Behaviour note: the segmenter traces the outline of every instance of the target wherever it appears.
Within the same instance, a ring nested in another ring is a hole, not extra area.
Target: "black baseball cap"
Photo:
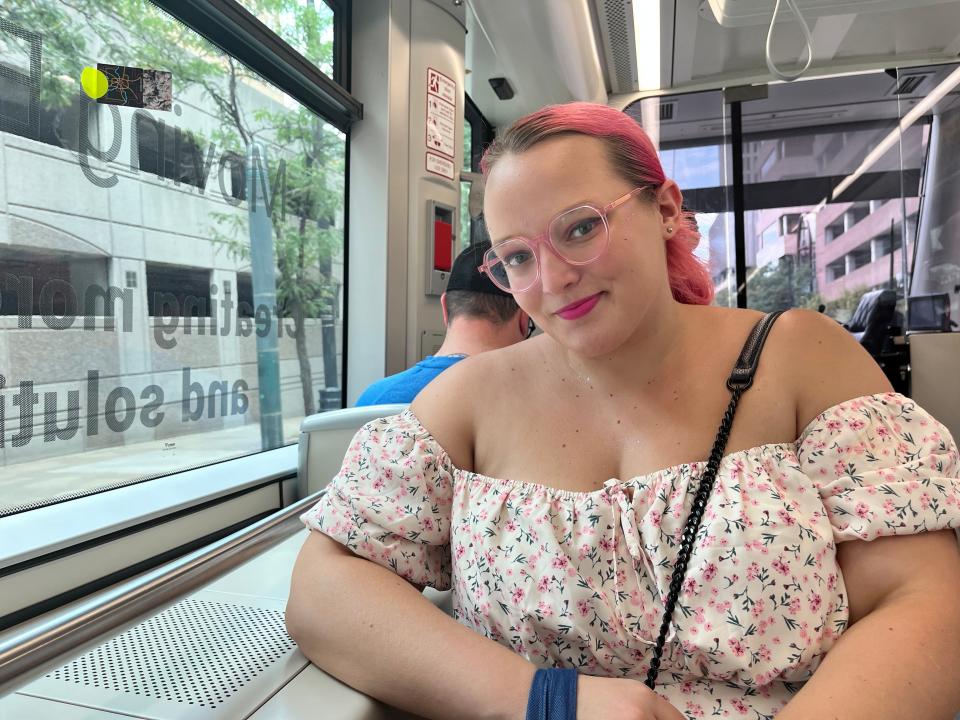
[[[512,295],[499,288],[490,280],[488,276],[477,269],[483,262],[485,253],[491,248],[491,241],[487,240],[471,245],[457,256],[453,263],[446,289],[448,291],[466,291],[511,297]]]

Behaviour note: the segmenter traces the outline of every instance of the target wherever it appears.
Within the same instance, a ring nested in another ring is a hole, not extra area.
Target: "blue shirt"
[[[355,406],[395,403],[408,403],[412,401],[419,391],[443,371],[464,358],[461,356],[429,356],[407,370],[385,378],[370,385],[361,395]]]

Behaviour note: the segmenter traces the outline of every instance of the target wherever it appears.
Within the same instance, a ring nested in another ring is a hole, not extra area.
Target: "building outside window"
[[[0,513],[203,465],[295,442],[302,417],[339,404],[342,381],[340,290],[343,280],[346,135],[341,130],[147,0],[102,3],[91,0],[35,0],[4,11],[0,41],[5,72],[0,75],[0,229]],[[334,11],[324,2],[250,0],[243,3],[322,70],[334,72]],[[108,93],[98,100],[83,90],[82,72],[100,66]],[[251,225],[251,202],[264,223]],[[38,73],[39,88],[20,81]],[[309,35],[300,22],[308,14],[312,21]],[[251,161],[255,177],[245,177]]]

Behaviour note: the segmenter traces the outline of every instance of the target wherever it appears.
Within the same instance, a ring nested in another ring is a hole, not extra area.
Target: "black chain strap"
[[[767,315],[758,322],[749,336],[727,383],[732,395],[730,402],[723,417],[705,469],[702,476],[683,531],[680,547],[676,557],[661,623],[645,683],[651,690],[655,687],[667,635],[675,606],[679,596],[692,552],[693,544],[701,522],[731,430],[736,408],[742,394],[752,385],[753,377],[759,361],[760,352],[773,323],[782,312],[776,312]]]

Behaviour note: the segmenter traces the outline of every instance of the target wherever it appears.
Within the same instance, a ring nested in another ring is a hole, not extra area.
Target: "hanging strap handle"
[[[778,311],[766,315],[756,324],[744,345],[727,383],[732,396],[722,420],[705,470],[696,493],[683,533],[671,576],[669,590],[656,643],[645,682],[649,688],[654,689],[659,670],[666,637],[687,569],[694,541],[713,487],[717,471],[727,443],[737,405],[741,396],[752,384],[763,346],[773,324],[783,311]]]

